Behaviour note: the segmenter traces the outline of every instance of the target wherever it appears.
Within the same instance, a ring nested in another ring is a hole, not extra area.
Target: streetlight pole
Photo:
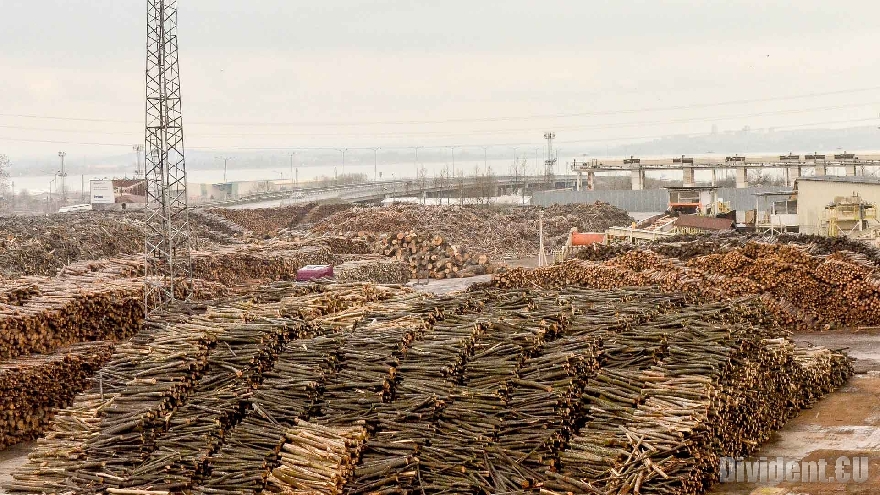
[[[488,175],[487,156],[487,154],[488,146],[481,146],[481,147],[484,151],[484,174]]]
[[[450,146],[452,157],[452,174],[454,178],[455,176],[455,153],[454,155],[455,148],[458,146]]]
[[[346,153],[348,150],[347,148],[343,148],[341,149],[337,149],[335,150],[341,152],[342,156],[342,175],[344,179],[345,173],[345,157]]]
[[[228,200],[229,194],[227,179],[227,173],[228,163],[229,157],[215,157],[224,161],[224,165],[223,172],[223,180],[224,200]]]
[[[65,179],[66,175],[65,168],[65,162],[66,152],[61,151],[57,153],[61,160],[60,178],[61,176],[60,188],[62,199],[62,203],[66,203],[66,194]]]
[[[415,151],[414,166],[416,170],[416,176],[418,176],[418,150],[424,146],[417,146],[413,148]]]
[[[298,170],[296,174],[294,174],[294,158],[296,154],[296,152],[291,152],[290,155],[290,167],[291,171],[290,178],[291,176],[291,181],[295,181],[294,175],[298,176]],[[292,182],[291,190],[296,184],[296,182]]]
[[[513,169],[515,180],[518,176],[518,172],[517,155],[518,147],[513,147],[514,156],[513,167],[514,171]]]
[[[376,147],[377,148],[371,148],[374,152],[374,182],[378,182],[377,167],[377,153],[380,148]]]

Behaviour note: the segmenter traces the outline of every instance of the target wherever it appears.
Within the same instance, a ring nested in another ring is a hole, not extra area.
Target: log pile
[[[4,360],[36,353],[51,353],[63,346],[85,341],[100,340],[117,340],[129,337],[138,330],[143,316],[142,281],[127,280],[107,281],[97,278],[87,278],[91,283],[85,284],[79,279],[51,279],[40,285],[37,291],[29,290],[27,299],[23,298],[20,286],[4,293],[6,298],[15,297],[15,303],[0,304],[0,359]]]
[[[476,205],[466,206],[430,206],[406,204],[397,204],[380,207],[366,207],[352,208],[328,217],[313,227],[313,232],[352,235],[366,233],[376,237],[412,231],[440,236],[452,244],[466,247],[474,252],[484,254],[494,259],[527,257],[536,255],[538,250],[538,212],[543,210],[546,247],[558,247],[564,245],[571,228],[575,227],[582,232],[603,232],[611,226],[631,225],[632,219],[623,211],[605,203],[592,204],[556,205],[542,209],[537,207]]]
[[[144,217],[142,212],[124,212],[94,211],[71,214],[57,214],[46,216],[0,216],[0,279],[31,275],[54,276],[61,268],[78,261],[115,257],[143,252],[144,234]],[[204,249],[232,242],[230,227],[221,225],[209,219],[203,223],[201,216],[193,215],[191,219],[192,241],[195,248]]]
[[[880,324],[880,269],[864,255],[850,252],[838,252],[826,255],[811,254],[813,247],[791,244],[749,243],[721,252],[692,257],[686,262],[645,249],[628,251],[600,263],[576,260],[536,270],[514,269],[498,274],[493,283],[499,287],[559,287],[578,285],[600,288],[643,286],[658,286],[670,291],[681,291],[720,301],[750,295],[760,295],[783,322],[808,328],[826,329],[838,326],[850,327]]]
[[[70,492],[238,494],[374,493],[694,493],[704,489],[717,476],[717,455],[746,456],[798,411],[845,382],[853,370],[843,353],[795,345],[758,298],[702,304],[655,290],[563,290],[487,289],[462,294],[431,297],[402,290],[359,290],[336,284],[316,284],[307,289],[279,283],[264,295],[208,307],[202,315],[168,315],[172,324],[149,328],[119,349],[104,373],[103,403],[94,387],[58,417],[84,420],[59,422],[7,488],[17,493]],[[332,324],[337,314],[354,323],[344,326]]]
[[[296,425],[285,433],[285,440],[280,453],[280,465],[273,470],[269,478],[266,492],[284,495],[301,495],[311,493],[334,495],[341,494],[343,488],[360,456],[360,451],[367,436],[366,429],[362,426],[343,428],[326,427],[299,420]]]
[[[373,241],[377,252],[409,265],[410,278],[429,278],[438,279],[467,277],[489,273],[493,269],[486,255],[473,253],[464,247],[452,245],[440,235],[421,235],[415,232],[400,232],[393,235],[382,236]]]
[[[303,247],[286,243],[275,243],[270,246],[225,247],[206,252],[197,252],[192,255],[193,276],[200,279],[228,284],[239,284],[247,281],[270,280],[282,280],[294,278],[297,270],[308,264],[332,264],[334,260],[332,254],[328,249],[320,247]]]
[[[383,259],[381,260],[368,260],[350,261],[334,266],[334,279],[340,283],[366,281],[382,284],[405,284],[410,281],[411,271],[407,264],[394,260]]]
[[[307,226],[320,221],[336,213],[350,209],[353,205],[346,203],[331,203],[321,204],[313,202],[299,205],[294,205],[276,208],[248,209],[239,209],[235,210],[219,208],[208,210],[211,214],[221,217],[260,237],[266,237],[273,236],[283,229],[293,229],[303,226]]]
[[[74,396],[89,384],[88,378],[110,358],[112,344],[104,342],[89,342],[63,348],[51,355],[36,355],[4,362],[0,367],[0,449],[27,440],[33,440],[46,429],[58,409],[70,406]]]

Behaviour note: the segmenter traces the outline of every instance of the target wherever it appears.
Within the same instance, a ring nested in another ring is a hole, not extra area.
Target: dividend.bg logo
[[[815,462],[781,457],[771,458],[763,457],[751,459],[739,457],[721,457],[720,462],[720,483],[780,483],[785,482],[808,483],[863,483],[869,479],[869,458],[843,456],[831,459],[820,459]]]

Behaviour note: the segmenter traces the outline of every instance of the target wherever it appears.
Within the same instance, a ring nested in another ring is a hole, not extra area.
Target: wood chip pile
[[[718,300],[749,295],[760,295],[784,323],[812,328],[849,327],[880,324],[880,268],[862,254],[841,251],[826,255],[811,254],[815,247],[809,245],[756,243],[750,242],[738,247],[724,250],[718,253],[691,257],[687,262],[661,255],[646,248],[630,251],[600,263],[575,260],[537,270],[513,269],[497,276],[494,284],[500,287],[559,287],[578,285],[600,288],[639,286],[658,286],[668,290],[683,291]]]
[[[718,456],[749,454],[802,408],[843,383],[853,371],[846,355],[820,348],[797,348],[758,299],[696,305],[683,295],[633,289],[605,291],[579,288],[542,291],[489,289],[463,294],[431,297],[401,289],[317,284],[304,289],[282,284],[267,288],[266,296],[207,308],[203,315],[179,317],[170,325],[152,326],[119,348],[104,373],[104,401],[94,386],[58,416],[82,421],[59,421],[5,488],[15,493],[136,493],[253,494],[262,492],[300,494],[657,493],[697,493],[717,478]]]
[[[0,365],[0,449],[21,442],[35,439],[48,427],[58,409],[69,406],[74,396],[90,385],[89,377],[111,358],[112,344],[104,342],[87,342],[60,349],[52,355],[36,355],[7,361]]]

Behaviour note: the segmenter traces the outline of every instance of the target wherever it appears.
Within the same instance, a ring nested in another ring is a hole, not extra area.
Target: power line
[[[347,122],[250,122],[198,121],[189,122],[188,125],[236,126],[246,127],[273,126],[330,126],[334,127],[384,125],[416,125],[479,122],[490,122],[513,121],[619,115],[639,113],[684,110],[780,101],[789,101],[809,98],[866,92],[880,90],[880,86],[824,92],[819,92],[788,96],[733,100],[701,104],[679,105],[660,107],[649,107],[617,110],[546,114],[538,114],[518,116],[432,120],[403,120]],[[108,123],[143,124],[139,121],[38,115],[30,114],[16,114],[0,113],[1,117],[83,122]]]
[[[847,104],[761,112],[744,114],[662,120],[609,123],[567,126],[555,126],[553,130],[592,130],[689,123],[696,122],[719,122],[727,120],[808,113],[822,111],[861,107],[880,104],[880,100]],[[463,137],[475,135],[496,135],[531,132],[535,132],[536,127],[528,128],[474,130],[464,133],[447,133],[434,131],[428,132],[362,133],[349,134],[329,133],[187,133],[191,137],[272,137],[313,138],[337,136],[362,137],[399,137],[404,136]],[[98,135],[140,135],[135,132],[118,132],[90,131],[79,129],[65,129],[4,125],[0,124],[0,128],[33,131],[71,133],[88,133]]]
[[[679,134],[663,134],[586,139],[580,140],[561,141],[557,144],[573,144],[603,142],[634,141],[675,137],[695,137],[712,135],[712,133],[681,133]],[[0,141],[96,146],[119,147],[130,148],[131,144],[45,140],[11,138],[0,136]],[[329,151],[336,150],[340,146],[311,147],[295,146],[297,147],[288,146],[284,147],[223,147],[221,149],[240,151],[290,151],[294,150],[315,151]],[[859,119],[833,120],[789,125],[773,126],[773,129],[780,130],[808,127],[818,125],[828,125],[858,123],[877,121],[876,117]],[[454,146],[465,148],[527,146],[536,144],[536,140],[486,144],[471,144],[465,145],[458,143]],[[384,145],[382,150],[400,150],[413,149],[413,145]],[[218,150],[222,147],[192,146],[188,146],[189,149],[200,150]],[[434,145],[420,146],[420,148],[439,149],[448,148],[452,145],[438,144]],[[374,147],[361,147],[345,146],[349,150],[372,150]],[[750,132],[755,132],[762,129],[755,129]]]

